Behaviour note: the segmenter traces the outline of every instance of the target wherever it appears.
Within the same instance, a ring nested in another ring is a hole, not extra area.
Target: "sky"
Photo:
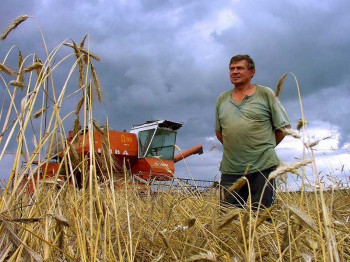
[[[117,130],[130,129],[131,125],[143,123],[147,120],[166,119],[184,123],[178,134],[177,145],[183,150],[201,143],[204,148],[204,155],[189,157],[186,161],[176,165],[176,176],[207,180],[220,179],[219,166],[223,149],[214,135],[215,103],[219,94],[233,87],[229,80],[228,65],[230,58],[237,54],[248,54],[255,60],[256,72],[252,82],[275,89],[279,79],[284,73],[288,73],[280,98],[290,118],[294,129],[302,115],[301,107],[308,123],[306,141],[332,136],[316,145],[314,153],[319,171],[326,176],[331,173],[339,180],[349,181],[349,174],[350,116],[348,107],[350,75],[347,70],[350,57],[350,13],[350,2],[345,0],[289,0],[277,1],[267,0],[255,1],[247,0],[217,1],[115,0],[78,1],[66,0],[57,1],[41,0],[25,1],[15,0],[3,0],[0,12],[0,26],[3,31],[17,16],[25,14],[35,18],[22,24],[0,44],[0,59],[4,57],[11,46],[16,43],[25,54],[42,52],[43,46],[36,23],[40,25],[49,49],[53,49],[65,40],[79,42],[88,34],[90,49],[101,58],[101,62],[95,64],[102,84],[103,102],[95,108],[94,117],[102,122],[108,120],[110,127]],[[276,149],[281,160],[286,163],[291,163],[303,157],[303,146],[301,142],[288,136]],[[6,178],[6,169],[11,163],[11,155],[5,155],[0,166],[0,178]],[[298,94],[297,84],[300,88],[301,101]]]

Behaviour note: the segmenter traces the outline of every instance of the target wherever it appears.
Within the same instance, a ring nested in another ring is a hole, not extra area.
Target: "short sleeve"
[[[271,113],[272,123],[275,131],[276,130],[282,128],[288,125],[290,125],[290,122],[286,112],[283,106],[280,102],[278,98],[275,98],[271,108]]]

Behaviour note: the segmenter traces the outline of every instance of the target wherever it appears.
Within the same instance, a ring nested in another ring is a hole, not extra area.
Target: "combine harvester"
[[[184,124],[165,120],[158,120],[156,121],[148,121],[144,124],[132,126],[130,132],[110,130],[106,131],[103,127],[96,127],[91,131],[84,129],[75,134],[70,130],[67,140],[63,143],[56,142],[54,146],[54,155],[48,161],[42,162],[33,176],[26,174],[21,183],[21,187],[28,189],[29,193],[33,194],[39,182],[67,181],[67,167],[62,163],[67,161],[67,151],[69,151],[72,159],[70,160],[74,175],[69,177],[70,183],[75,184],[78,188],[82,187],[84,178],[83,174],[81,156],[88,160],[90,164],[92,156],[97,160],[98,166],[96,173],[99,181],[103,182],[109,179],[106,168],[106,152],[110,152],[108,158],[112,160],[113,174],[119,174],[120,183],[124,178],[125,171],[139,184],[148,184],[166,180],[170,184],[175,186],[183,183],[185,187],[206,187],[212,183],[212,181],[174,178],[175,167],[175,163],[194,154],[202,154],[203,150],[202,146],[198,145],[176,155],[175,154],[175,146],[177,130],[181,128]],[[116,182],[117,187],[123,184]],[[40,163],[36,162],[32,164],[38,165]],[[85,169],[90,165],[86,164]],[[85,172],[85,177],[89,176]],[[93,138],[88,137],[92,134]],[[68,144],[70,148],[66,148]],[[90,151],[93,150],[95,154]]]

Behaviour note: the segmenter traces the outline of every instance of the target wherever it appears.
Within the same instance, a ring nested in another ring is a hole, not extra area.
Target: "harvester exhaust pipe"
[[[202,145],[198,145],[191,148],[179,153],[180,154],[175,155],[174,159],[174,163],[175,163],[184,159],[194,154],[203,154],[203,149]]]

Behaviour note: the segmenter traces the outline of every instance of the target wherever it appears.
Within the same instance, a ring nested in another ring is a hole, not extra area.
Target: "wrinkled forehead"
[[[248,68],[248,61],[244,59],[241,60],[234,61],[233,60],[229,66],[230,68],[234,66],[234,67],[239,66],[243,66],[247,68]]]

